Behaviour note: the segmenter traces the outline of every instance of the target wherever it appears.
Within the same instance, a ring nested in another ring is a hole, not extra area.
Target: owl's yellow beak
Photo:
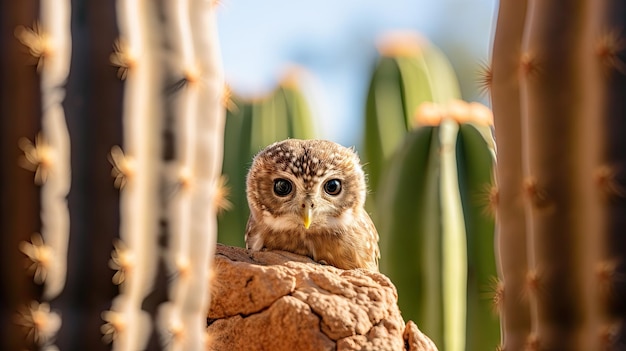
[[[306,204],[305,202],[305,207],[303,210],[302,219],[303,217],[303,224],[305,228],[305,229],[309,229],[310,225],[311,225],[312,221],[313,210],[311,204],[307,202]]]

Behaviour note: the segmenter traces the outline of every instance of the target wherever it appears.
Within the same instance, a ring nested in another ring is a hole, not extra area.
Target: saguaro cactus
[[[444,107],[425,102],[418,110],[418,128],[408,133],[404,142],[393,156],[381,180],[377,202],[381,240],[381,270],[389,276],[398,288],[399,304],[406,319],[414,319],[442,350],[482,350],[495,348],[499,340],[498,322],[489,298],[496,275],[493,244],[494,224],[489,211],[494,157],[492,140],[488,129],[490,111],[482,105],[456,102]]]
[[[543,1],[516,2],[501,1],[493,53],[493,74],[492,95],[499,148],[498,181],[501,196],[498,206],[498,236],[502,293],[503,347],[507,349],[529,348],[535,350],[553,349],[586,350],[615,349],[626,341],[624,322],[626,306],[622,297],[626,292],[624,256],[626,252],[626,242],[622,236],[626,214],[626,198],[622,189],[625,182],[622,166],[626,158],[624,131],[624,106],[623,31],[626,9],[620,1]],[[511,215],[519,212],[523,200],[527,226],[517,226]],[[521,249],[520,237],[526,237],[526,258]]]
[[[127,75],[124,153],[114,148],[112,161],[125,180],[121,195],[122,242],[115,253],[119,262],[123,256],[132,258],[117,268],[129,270],[111,309],[105,316],[113,336],[114,346],[121,350],[145,349],[150,331],[150,311],[144,311],[145,299],[152,290],[159,263],[158,253],[163,249],[165,272],[160,273],[172,277],[167,296],[157,307],[157,326],[162,340],[172,349],[201,349],[205,342],[202,320],[207,306],[209,268],[217,236],[216,217],[220,182],[224,120],[222,101],[223,78],[221,74],[213,3],[201,1],[180,1],[162,9],[154,4],[121,2],[122,27],[120,43],[127,45],[114,58],[126,55],[130,58]],[[154,13],[158,11],[166,13],[163,24],[155,17],[146,16],[137,21],[137,13]],[[160,40],[165,40],[172,51],[164,51]],[[160,235],[167,237],[167,245],[158,244]],[[116,322],[126,320],[127,328],[121,328]],[[154,29],[163,28],[162,33]],[[149,53],[145,57],[138,53]]]
[[[496,127],[495,132],[498,143],[497,185],[498,191],[498,200],[496,218],[498,274],[501,286],[506,288],[506,296],[502,293],[498,303],[502,328],[502,347],[506,350],[523,349],[531,330],[528,299],[523,293],[526,289],[527,259],[527,231],[522,192],[523,175],[522,166],[522,151],[521,114],[519,76],[519,61],[522,54],[521,43],[527,5],[525,1],[502,1],[498,15],[498,28],[505,28],[497,31],[494,40],[494,59],[492,67],[491,97]]]
[[[19,259],[12,253],[4,264],[18,271],[24,261],[31,260],[35,283],[42,284],[42,294],[33,288],[34,301],[21,300],[22,307],[12,304],[2,308],[2,322],[17,323],[23,330],[15,340],[2,344],[1,349],[108,349],[107,341],[117,350],[157,349],[198,350],[206,348],[205,315],[208,306],[210,266],[217,234],[217,208],[223,203],[220,179],[223,149],[224,111],[222,105],[224,85],[215,22],[215,2],[188,0],[164,4],[145,1],[92,2],[82,1],[49,2],[41,0],[38,21],[16,22],[10,30],[11,39],[34,57],[32,61],[11,59],[2,65],[18,72],[30,70],[30,82],[39,84],[40,93],[21,94],[20,104],[10,102],[7,88],[2,90],[3,121],[19,122],[17,127],[2,128],[3,140],[14,143],[11,148],[3,144],[3,169],[19,178],[17,150],[22,149],[21,165],[34,171],[36,184],[22,185],[21,194],[32,195],[41,184],[39,201],[18,208],[41,215],[41,228],[28,229],[38,222],[23,215],[2,224],[12,242],[12,250],[24,252]],[[2,15],[30,7],[29,2],[2,4]],[[7,29],[3,22],[2,44],[4,48]],[[28,111],[31,106],[41,106],[41,113]],[[1,179],[4,196],[8,179]],[[14,194],[7,201],[19,201]],[[9,57],[17,57],[12,48]]]
[[[406,318],[415,320],[443,350],[482,350],[495,347],[499,335],[497,318],[491,313],[490,289],[496,274],[493,244],[493,221],[486,213],[494,152],[488,109],[480,104],[469,104],[459,101],[460,94],[455,74],[448,60],[436,47],[415,35],[393,34],[380,42],[381,57],[372,76],[367,99],[364,146],[372,195],[376,204],[374,216],[381,235],[381,270],[390,276],[398,288],[400,306]]]
[[[415,33],[391,33],[381,39],[379,45],[380,58],[376,65],[371,79],[366,103],[364,145],[364,159],[368,166],[369,184],[375,196],[381,172],[385,167],[385,162],[401,143],[407,132],[413,128],[413,117],[418,106],[425,101],[444,103],[460,98],[460,91],[456,76],[448,60],[438,48]]]

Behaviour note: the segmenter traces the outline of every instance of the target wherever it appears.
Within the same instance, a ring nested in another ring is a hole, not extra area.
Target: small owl
[[[316,261],[345,269],[363,268],[374,271],[378,271],[379,248],[377,231],[365,209],[366,189],[365,176],[355,151],[329,141],[288,139],[271,145],[256,155],[247,177],[247,198],[250,210],[245,239],[247,248],[253,250],[283,250],[311,257]]]

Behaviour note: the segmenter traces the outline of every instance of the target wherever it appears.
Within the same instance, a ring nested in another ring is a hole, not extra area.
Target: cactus
[[[398,288],[399,304],[405,318],[414,319],[442,350],[483,350],[495,348],[499,340],[499,326],[489,298],[489,290],[496,275],[493,245],[494,223],[488,212],[490,188],[494,158],[493,141],[485,138],[490,136],[484,130],[489,122],[488,109],[482,105],[453,102],[444,109],[431,103],[424,103],[418,110],[418,128],[408,133],[403,143],[392,157],[380,183],[377,206],[381,239],[381,270],[389,276]]]
[[[527,263],[527,227],[522,198],[523,173],[522,168],[522,146],[520,92],[518,75],[519,59],[521,52],[522,33],[525,19],[527,1],[502,1],[498,15],[498,27],[508,26],[506,31],[497,30],[494,40],[493,56],[499,58],[493,61],[491,69],[492,80],[487,82],[487,87],[498,87],[491,90],[492,104],[496,128],[495,133],[498,143],[498,158],[496,177],[498,197],[496,216],[496,244],[499,282],[502,291],[506,287],[507,295],[500,293],[498,308],[502,330],[502,338],[501,345],[504,350],[523,350],[531,330],[529,302],[524,293],[526,285]]]
[[[623,297],[626,292],[624,257],[626,246],[623,236],[626,207],[622,166],[625,160],[623,103],[624,99],[623,39],[624,5],[616,1],[534,2],[515,4],[511,1],[501,1],[492,61],[493,72],[492,93],[497,136],[503,136],[499,146],[502,157],[508,156],[507,162],[498,164],[498,182],[501,198],[497,207],[500,279],[503,290],[502,316],[503,344],[506,349],[525,346],[529,349],[607,350],[620,348],[626,340],[625,324],[626,308]],[[519,203],[523,199],[526,224],[521,235],[526,237],[526,258],[520,244],[520,230],[510,218],[512,213],[520,213]],[[517,245],[519,251],[512,257],[506,257]]]
[[[390,276],[398,288],[400,305],[405,317],[414,319],[443,350],[482,350],[495,347],[499,334],[496,318],[491,313],[491,302],[486,297],[496,275],[493,248],[493,222],[480,207],[486,207],[495,148],[484,107],[456,101],[460,94],[457,80],[449,62],[437,48],[413,34],[392,34],[378,46],[382,56],[374,72],[369,89],[366,110],[364,155],[368,165],[368,174],[375,204],[374,215],[381,234],[381,270]],[[464,123],[475,122],[471,127]]]
[[[310,110],[304,96],[298,89],[297,71],[291,71],[276,89],[269,95],[249,100],[234,96],[231,108],[227,111],[225,137],[223,169],[231,191],[232,210],[227,211],[219,217],[219,242],[230,245],[239,246],[244,246],[244,233],[249,214],[245,192],[245,178],[253,156],[264,147],[274,142],[288,138],[309,139],[315,136]]]
[[[10,49],[10,67],[33,88],[39,83],[39,91],[19,92],[20,99],[13,104],[7,89],[2,89],[3,114],[15,127],[3,129],[3,137],[11,146],[2,145],[4,170],[22,187],[15,193],[31,198],[30,203],[16,206],[26,213],[13,219],[3,217],[2,223],[14,251],[25,253],[20,258],[11,252],[7,265],[20,269],[22,261],[30,260],[34,280],[41,288],[17,284],[16,291],[34,299],[21,298],[18,308],[11,297],[9,307],[2,310],[3,322],[18,331],[1,349],[110,349],[129,350],[146,349],[198,350],[206,348],[205,315],[208,306],[210,267],[216,240],[218,207],[222,205],[221,173],[224,119],[222,103],[223,80],[214,15],[216,3],[192,0],[166,4],[126,1],[95,3],[71,2],[81,10],[70,9],[70,1],[44,1],[39,6],[39,19],[15,23],[15,44],[34,57],[29,67]],[[36,185],[40,185],[39,200],[33,197],[38,188],[24,183],[25,175],[18,168],[17,146],[22,149],[21,166],[34,171]],[[27,2],[2,6],[2,14],[32,11]],[[14,193],[6,201],[20,202]],[[9,179],[2,179],[3,196]],[[38,208],[41,227],[35,228]],[[28,110],[41,105],[41,113]]]
[[[456,76],[448,60],[437,47],[413,33],[391,33],[380,39],[379,50],[381,56],[375,67],[370,83],[366,105],[364,141],[364,161],[367,165],[369,184],[375,197],[381,172],[385,167],[385,162],[393,153],[401,143],[406,133],[413,128],[413,117],[418,106],[423,102],[428,101],[440,103],[446,103],[451,100],[460,98],[460,92]]]

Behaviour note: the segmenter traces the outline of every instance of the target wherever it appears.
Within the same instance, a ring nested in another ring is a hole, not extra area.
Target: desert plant
[[[385,163],[401,143],[407,132],[413,128],[413,117],[418,106],[425,101],[444,103],[460,98],[460,92],[456,76],[447,58],[437,47],[415,33],[391,33],[382,37],[378,45],[380,57],[372,74],[368,92],[365,113],[365,126],[363,148],[363,158],[367,166],[369,185],[375,197],[381,173],[385,167]]]
[[[620,1],[520,1],[501,1],[492,58],[492,96],[500,160],[497,167],[499,195],[497,211],[503,345],[505,349],[553,350],[619,350],[626,341],[625,325],[626,307],[623,297],[626,291],[624,256],[626,247],[623,237],[626,215],[623,163],[626,159],[624,128],[624,65],[623,26],[626,13]]]
[[[3,109],[3,120],[28,121],[3,132],[15,149],[22,148],[21,166],[35,171],[35,184],[40,185],[39,200],[21,209],[40,210],[40,226],[29,240],[21,240],[20,249],[26,256],[9,255],[8,266],[20,267],[23,260],[29,259],[35,283],[42,284],[42,294],[33,289],[33,301],[21,301],[22,308],[3,308],[3,320],[14,320],[24,330],[2,349],[106,349],[109,341],[117,351],[156,348],[199,350],[205,348],[205,315],[208,305],[209,270],[217,234],[216,212],[221,202],[220,181],[224,119],[222,104],[223,79],[214,17],[215,3],[191,0],[169,5],[148,2],[88,3],[45,1],[40,2],[38,19],[17,24],[10,30],[34,60],[10,60],[8,69],[29,70],[30,82],[38,83],[41,94],[22,95],[21,104],[11,102],[8,90],[2,89],[2,102],[11,106],[11,115]],[[23,236],[31,224],[22,217],[7,223],[7,237]],[[28,11],[28,3],[2,4],[2,13]],[[25,178],[17,169],[18,157],[12,156],[4,166],[8,173]],[[29,114],[25,98],[41,108],[41,112]],[[30,187],[20,182],[24,194],[33,194],[32,179]],[[29,126],[42,125],[38,132]],[[14,194],[8,201],[19,201]],[[12,58],[20,55],[10,51]]]
[[[457,101],[443,106],[427,103],[421,105],[417,113],[417,128],[408,133],[403,143],[393,155],[379,185],[377,200],[377,207],[381,237],[381,270],[389,276],[398,288],[399,304],[405,318],[415,320],[442,350],[483,350],[495,348],[499,340],[499,329],[490,294],[496,274],[493,242],[494,224],[489,209],[494,154],[493,141],[488,127],[490,112],[486,107],[475,103],[469,104]]]
[[[381,269],[398,285],[399,303],[406,319],[414,319],[443,350],[481,350],[497,345],[498,323],[491,312],[491,302],[487,296],[496,273],[493,252],[493,220],[480,208],[486,206],[495,149],[484,106],[466,104],[457,100],[460,94],[455,74],[446,57],[433,45],[413,33],[395,33],[381,40],[379,47],[381,57],[372,76],[367,99],[364,142],[364,152],[372,194],[374,217],[381,235]],[[465,125],[477,116],[481,116],[483,122]]]
[[[245,228],[249,214],[245,191],[245,178],[254,155],[268,145],[274,142],[289,138],[309,139],[315,136],[312,118],[309,106],[304,95],[300,90],[298,72],[292,70],[286,75],[277,88],[267,95],[250,99],[234,96],[228,105],[224,143],[224,160],[223,169],[231,193],[229,197],[232,205],[229,210],[220,215],[219,222],[219,242],[230,245],[243,247]]]

